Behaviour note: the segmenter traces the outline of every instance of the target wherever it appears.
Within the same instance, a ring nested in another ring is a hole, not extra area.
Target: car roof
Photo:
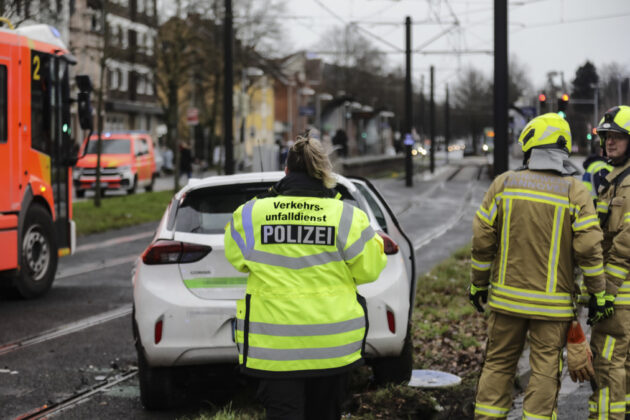
[[[272,171],[268,172],[257,172],[243,173],[232,175],[217,175],[204,178],[191,178],[188,182],[175,196],[176,199],[179,199],[187,193],[197,189],[209,187],[230,185],[239,184],[260,183],[277,182],[285,176],[284,171]],[[338,174],[334,174],[337,182],[345,187],[350,191],[356,189],[350,180]]]

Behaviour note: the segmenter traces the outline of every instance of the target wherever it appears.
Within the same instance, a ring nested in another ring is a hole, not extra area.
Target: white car
[[[284,176],[284,172],[264,172],[193,179],[173,197],[150,245],[136,262],[133,275],[133,298],[134,304],[133,329],[138,357],[139,378],[142,404],[150,410],[172,406],[177,384],[173,377],[182,366],[219,366],[238,363],[238,354],[234,339],[236,300],[244,297],[247,275],[234,269],[224,256],[224,228],[237,207],[266,190]],[[371,183],[365,179],[337,176],[337,190],[343,198],[367,212],[373,228],[384,238],[388,263],[376,281],[358,286],[359,293],[366,298],[369,324],[365,355],[372,367],[376,383],[402,382],[408,380],[412,369],[412,348],[408,327],[415,294],[415,264],[413,246],[400,227],[393,213]]]

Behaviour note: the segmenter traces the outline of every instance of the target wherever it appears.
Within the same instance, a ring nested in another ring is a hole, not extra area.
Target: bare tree
[[[491,83],[483,73],[473,68],[469,68],[461,71],[453,90],[454,103],[453,120],[453,126],[468,127],[468,133],[472,140],[473,151],[476,153],[478,149],[478,140],[485,126],[491,125],[492,117],[492,108],[493,100]]]
[[[603,66],[601,71],[600,86],[601,107],[603,111],[617,105],[623,104],[627,104],[630,100],[628,97],[628,82],[630,75],[630,69],[618,63],[614,62]]]

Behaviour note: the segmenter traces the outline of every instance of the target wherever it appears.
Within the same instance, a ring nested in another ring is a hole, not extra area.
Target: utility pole
[[[494,177],[508,170],[507,139],[508,141],[508,59],[507,0],[494,0],[494,108],[493,112],[494,118],[494,129],[495,133],[494,144]]]
[[[445,109],[445,144],[446,162],[449,163],[449,151],[448,151],[450,140],[450,121],[449,98],[449,94],[448,83],[446,86]]]
[[[422,143],[424,142],[424,138],[426,133],[425,112],[425,108],[424,85],[424,73],[420,79],[420,96],[418,120],[419,129],[418,132],[420,136],[421,142]]]
[[[411,135],[413,125],[412,120],[412,107],[411,58],[411,19],[408,15],[405,20],[406,32],[406,67],[405,90],[405,116],[404,139],[403,141],[405,153],[405,184],[407,187],[411,187],[413,183],[413,164],[411,151],[413,144],[413,139]]]
[[[232,52],[233,34],[232,22],[233,20],[231,0],[225,0],[224,43],[224,116],[225,167],[225,174],[228,175],[234,174],[233,141],[233,56]]]
[[[430,154],[430,170],[432,174],[435,172],[435,150],[436,146],[435,141],[435,113],[434,90],[434,67],[433,64],[430,68],[430,104],[429,108],[430,116],[430,137],[431,141]]]
[[[95,207],[101,207],[101,198],[102,192],[100,180],[101,178],[101,163],[102,145],[103,123],[103,107],[105,83],[106,58],[108,43],[108,38],[106,18],[106,8],[107,0],[102,0],[101,5],[101,23],[103,36],[101,57],[100,58],[100,76],[98,96],[97,115],[98,115],[97,136],[97,151],[96,174],[96,179],[94,203]],[[88,139],[88,145],[90,140]]]

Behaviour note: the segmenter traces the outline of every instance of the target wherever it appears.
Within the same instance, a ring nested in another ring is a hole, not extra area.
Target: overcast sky
[[[404,28],[405,17],[410,16],[414,22],[431,22],[414,25],[412,31],[412,48],[417,48],[433,39],[438,38],[424,47],[423,51],[451,51],[462,50],[489,51],[493,49],[493,0],[288,0],[287,4],[286,29],[292,49],[321,50],[317,43],[323,33],[345,23],[355,22],[371,34],[363,33],[376,47],[383,51],[392,66],[404,66]],[[515,57],[527,69],[534,88],[543,88],[549,71],[562,72],[568,88],[577,68],[590,59],[600,71],[603,64],[616,63],[623,65],[630,74],[630,0],[510,0],[508,12],[509,22],[509,55]],[[421,73],[428,82],[429,66],[435,65],[437,92],[443,91],[445,83],[454,83],[460,69],[473,66],[492,76],[493,59],[491,54],[431,55],[413,54],[414,84],[419,83]],[[459,21],[459,26],[452,25],[452,21]]]

